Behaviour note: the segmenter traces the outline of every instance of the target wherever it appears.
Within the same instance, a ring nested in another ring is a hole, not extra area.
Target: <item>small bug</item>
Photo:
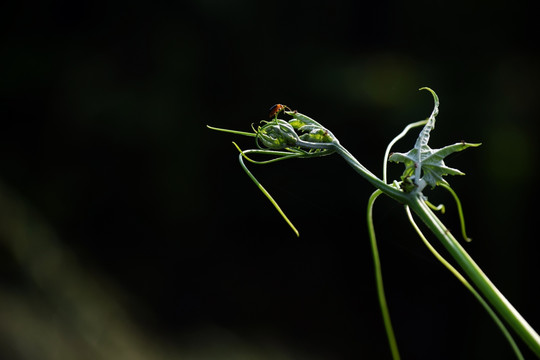
[[[275,116],[280,112],[285,109],[288,108],[286,105],[278,104],[274,104],[269,110],[269,118],[271,118]]]

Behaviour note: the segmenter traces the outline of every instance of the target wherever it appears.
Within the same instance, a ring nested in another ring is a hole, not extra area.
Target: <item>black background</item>
[[[433,88],[441,99],[440,114],[430,144],[435,148],[463,140],[484,145],[449,157],[447,164],[466,172],[468,176],[448,179],[463,201],[471,243],[463,246],[533,327],[540,328],[538,283],[537,190],[539,64],[536,14],[526,0],[461,2],[429,1],[282,1],[270,2],[205,0],[172,2],[14,2],[2,5],[0,67],[0,359],[390,359],[377,301],[365,216],[366,205],[373,188],[337,156],[250,167],[301,231],[298,239],[240,168],[233,140],[243,148],[254,147],[252,139],[209,131],[206,125],[250,131],[250,125],[266,118],[269,106],[282,102],[324,123],[365,166],[380,175],[385,146],[408,123],[426,118],[432,111],[432,96],[416,90],[424,85]],[[512,359],[509,345],[478,303],[427,251],[406,221],[402,206],[382,197],[376,204],[375,219],[387,296],[403,359]],[[431,201],[448,205],[443,221],[459,235],[459,224],[452,198],[441,190],[427,191]],[[395,151],[407,151],[415,142],[416,132],[395,145]],[[403,166],[390,164],[390,178],[398,178]],[[533,357],[520,342],[526,357]]]

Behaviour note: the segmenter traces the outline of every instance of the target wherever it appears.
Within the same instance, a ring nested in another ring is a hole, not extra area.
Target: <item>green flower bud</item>
[[[334,141],[334,138],[332,134],[327,130],[323,128],[314,128],[308,133],[306,133],[300,136],[300,139],[304,141],[319,143],[330,143]]]
[[[287,147],[295,146],[299,138],[294,129],[291,125],[286,122],[282,120],[278,120],[274,122],[270,122],[259,129],[257,133],[257,139],[260,140],[263,146],[270,149],[283,149]]]

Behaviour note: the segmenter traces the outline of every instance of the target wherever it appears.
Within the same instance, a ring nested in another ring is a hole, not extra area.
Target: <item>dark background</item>
[[[537,215],[539,58],[536,14],[526,0],[461,2],[429,1],[202,1],[103,3],[86,1],[10,2],[0,10],[0,359],[390,359],[378,306],[364,212],[372,187],[336,156],[250,167],[301,231],[298,239],[240,168],[233,140],[243,148],[254,147],[252,139],[209,131],[206,124],[250,132],[250,125],[266,118],[269,106],[280,102],[322,121],[363,164],[380,175],[385,146],[408,123],[426,118],[433,108],[430,94],[416,90],[423,85],[435,89],[441,100],[440,115],[430,143],[433,148],[464,140],[484,145],[452,156],[445,162],[467,173],[467,177],[448,179],[462,198],[472,243],[463,245],[532,326],[540,329]],[[387,296],[403,359],[513,359],[509,345],[478,303],[427,251],[408,224],[401,206],[383,197],[376,203],[375,218]],[[459,224],[452,199],[442,190],[426,191],[433,203],[444,202],[448,209],[442,220],[459,235]],[[395,151],[406,151],[414,144],[416,133],[396,144]],[[389,177],[398,178],[403,166],[392,164]],[[529,359],[533,356],[520,344]]]

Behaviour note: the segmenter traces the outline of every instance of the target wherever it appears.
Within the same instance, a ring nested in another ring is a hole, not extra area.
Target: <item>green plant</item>
[[[373,174],[342,146],[338,140],[328,129],[309,117],[285,106],[280,106],[280,111],[272,111],[273,119],[265,122],[251,133],[210,127],[211,129],[241,135],[254,137],[258,149],[242,150],[234,143],[240,152],[239,160],[243,169],[270,201],[293,230],[299,236],[298,231],[273,198],[247,168],[244,160],[257,164],[266,164],[286,159],[319,157],[335,153],[341,156],[348,164],[377,189],[369,199],[367,213],[368,227],[374,261],[378,297],[391,352],[394,359],[400,358],[396,340],[393,333],[389,312],[386,302],[372,216],[373,203],[380,194],[384,194],[404,205],[407,216],[424,243],[434,255],[474,296],[493,319],[511,345],[518,359],[524,358],[502,319],[513,328],[515,334],[521,338],[540,359],[540,337],[489,279],[439,219],[433,211],[445,211],[443,206],[436,207],[429,203],[423,192],[427,186],[433,188],[440,186],[449,191],[456,201],[461,223],[461,229],[464,240],[471,241],[466,235],[462,208],[458,197],[443,177],[447,175],[463,175],[462,171],[446,166],[443,159],[450,154],[471,147],[476,147],[481,144],[461,142],[438,149],[431,149],[428,145],[430,134],[434,127],[439,108],[439,99],[433,90],[425,87],[420,89],[429,91],[434,99],[434,109],[428,119],[410,124],[390,142],[385,152],[382,180]],[[442,244],[474,286],[433,248],[415,222],[412,213],[421,220]],[[410,130],[419,126],[423,127],[413,148],[405,153],[390,153],[391,147]],[[400,180],[388,184],[386,166],[388,161],[403,163],[405,168]],[[258,161],[251,158],[258,155],[272,156],[269,160]],[[293,118],[288,121],[277,118],[281,111]]]

